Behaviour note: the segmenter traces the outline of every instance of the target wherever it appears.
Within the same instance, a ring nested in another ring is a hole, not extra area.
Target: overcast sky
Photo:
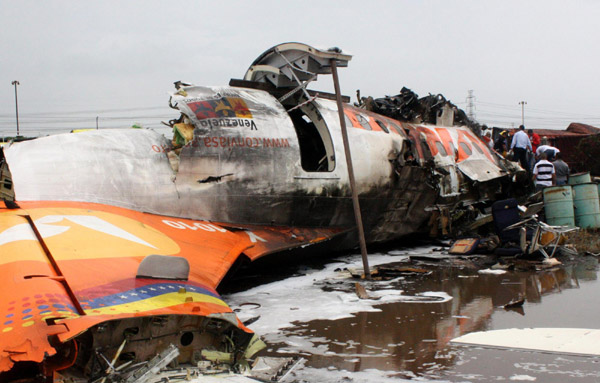
[[[19,81],[18,93],[21,134],[35,135],[81,127],[94,128],[98,116],[100,128],[140,124],[151,128],[178,115],[166,106],[173,81],[181,80],[200,85],[224,85],[232,78],[241,78],[252,61],[265,50],[281,42],[298,41],[324,48],[336,46],[354,55],[348,67],[340,70],[341,90],[355,101],[355,92],[376,97],[397,94],[404,85],[422,96],[440,93],[465,110],[469,89],[474,91],[476,119],[482,123],[508,127],[521,121],[520,101],[525,100],[525,123],[528,127],[565,129],[573,121],[600,126],[598,85],[600,77],[600,1],[416,1],[234,1],[18,1],[0,0],[1,49],[0,68],[0,135],[16,133],[14,79]],[[331,90],[331,77],[322,77],[312,88]]]

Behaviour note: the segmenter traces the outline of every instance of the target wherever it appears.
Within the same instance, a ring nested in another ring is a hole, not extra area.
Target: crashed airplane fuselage
[[[178,83],[169,103],[181,114],[170,122],[175,134],[172,142],[154,131],[139,129],[106,130],[50,136],[3,146],[0,189],[4,202],[0,207],[0,274],[10,280],[14,297],[3,294],[0,333],[0,377],[8,381],[26,378],[52,380],[61,370],[74,380],[143,381],[134,377],[158,355],[158,363],[211,361],[222,366],[224,357],[236,367],[259,348],[252,335],[214,291],[234,264],[243,259],[251,261],[280,251],[331,242],[331,248],[353,248],[357,243],[348,168],[342,142],[342,124],[337,104],[330,96],[305,90],[318,74],[331,74],[331,61],[345,67],[350,57],[336,50],[324,51],[293,42],[269,49],[254,62],[243,79],[221,87],[201,87]],[[346,104],[342,105],[367,242],[382,242],[427,229],[429,225],[448,226],[451,212],[491,199],[515,171],[466,127],[402,122]],[[137,367],[124,376],[126,363]]]
[[[350,185],[342,141],[341,128],[336,101],[308,93],[301,82],[330,71],[329,60],[336,60],[345,65],[351,56],[320,50],[292,42],[269,49],[254,62],[243,81],[231,81],[239,86],[208,87],[180,85],[172,96],[170,104],[181,112],[180,118],[172,122],[178,140],[174,147],[159,135],[146,131],[105,131],[44,138],[11,146],[5,152],[14,180],[17,200],[71,200],[110,204],[159,214],[237,224],[273,225],[311,227],[350,227],[354,225]],[[369,242],[386,241],[424,229],[433,210],[450,210],[492,197],[509,174],[507,164],[492,151],[468,127],[424,125],[401,122],[345,104],[343,108],[367,238]],[[355,246],[350,238],[347,246]]]
[[[257,224],[329,227],[349,227],[354,223],[350,185],[337,107],[335,101],[318,98],[308,101],[301,97],[287,106],[265,91],[232,87],[185,87],[173,96],[173,100],[193,129],[193,136],[179,151],[179,169],[176,182],[185,185],[185,193],[190,199],[189,207],[196,215],[222,222],[240,222]],[[345,104],[344,111],[357,186],[368,242],[389,240],[421,230],[434,209],[443,208],[450,209],[491,197],[499,188],[499,181],[508,174],[495,154],[466,127],[435,126],[403,123]],[[192,203],[201,200],[208,203]]]

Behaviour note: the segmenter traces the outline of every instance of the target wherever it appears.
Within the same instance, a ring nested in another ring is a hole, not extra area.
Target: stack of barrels
[[[548,187],[543,190],[546,220],[549,225],[560,226],[567,226],[585,228],[600,228],[600,220],[599,185],[591,182],[591,177],[589,172],[570,175],[568,185]]]

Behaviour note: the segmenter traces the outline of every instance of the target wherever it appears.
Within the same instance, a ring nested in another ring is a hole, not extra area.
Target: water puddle
[[[353,382],[413,380],[426,381],[488,381],[492,380],[560,382],[567,381],[595,382],[600,379],[599,359],[509,350],[498,350],[452,345],[449,340],[469,332],[508,328],[553,327],[598,328],[600,289],[598,281],[598,260],[594,257],[581,257],[558,267],[541,271],[508,271],[504,273],[480,273],[476,263],[466,259],[448,259],[435,248],[419,248],[369,255],[371,265],[386,265],[387,269],[403,270],[385,280],[360,281],[370,299],[358,299],[354,280],[347,270],[360,269],[360,256],[355,255],[338,259],[319,267],[300,268],[290,277],[224,296],[242,319],[258,318],[250,327],[263,337],[268,345],[265,355],[302,357],[306,360],[288,381]],[[524,304],[510,309],[503,308],[507,303],[524,298]]]

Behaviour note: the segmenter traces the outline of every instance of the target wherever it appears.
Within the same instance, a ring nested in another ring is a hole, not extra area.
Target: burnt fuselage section
[[[281,104],[271,93],[261,90],[236,87],[190,87],[181,87],[172,97],[172,101],[182,113],[179,127],[185,126],[194,132],[178,150],[179,162],[176,184],[189,200],[189,208],[195,215],[217,221],[292,226],[352,226],[354,221],[349,180],[337,107],[334,101],[323,98],[290,97]],[[466,127],[453,127],[407,124],[345,104],[344,109],[359,196],[368,242],[385,241],[423,229],[436,207],[451,208],[458,204],[472,203],[492,196],[499,189],[498,181],[509,174],[494,153]]]

